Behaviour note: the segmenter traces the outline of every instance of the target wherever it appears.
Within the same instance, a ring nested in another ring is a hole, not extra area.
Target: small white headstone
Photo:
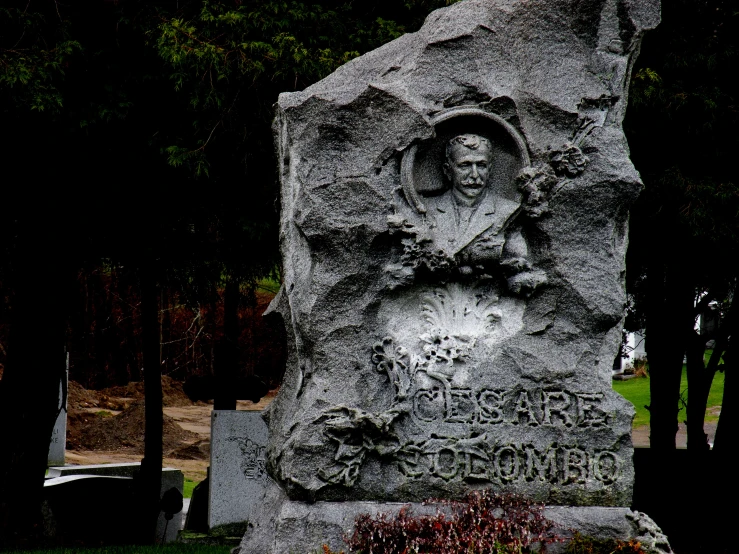
[[[268,437],[267,427],[261,416],[261,412],[252,411],[213,410],[211,421],[211,449],[210,492],[208,516],[208,523],[210,528],[226,524],[248,521],[251,510],[261,497],[268,479],[265,466],[265,453]]]
[[[67,423],[67,402],[64,393],[64,389],[67,389],[68,383],[68,369],[64,375],[65,383],[60,382],[59,389],[59,399],[57,407],[59,412],[55,423],[50,442],[47,466],[65,466],[66,433]]]

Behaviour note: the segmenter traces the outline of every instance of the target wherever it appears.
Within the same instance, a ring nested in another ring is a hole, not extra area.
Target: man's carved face
[[[458,194],[471,200],[475,199],[481,195],[487,184],[492,157],[492,150],[490,142],[486,138],[476,135],[468,134],[458,136],[452,139],[447,147],[446,154],[447,159],[444,168],[445,174]]]

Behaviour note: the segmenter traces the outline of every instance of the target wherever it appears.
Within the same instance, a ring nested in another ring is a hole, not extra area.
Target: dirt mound
[[[163,405],[169,407],[193,405],[183,390],[182,383],[178,382],[167,376],[162,376]],[[144,397],[144,382],[131,382],[124,386],[117,386],[104,389],[98,393],[112,399],[117,398],[129,398],[140,399]]]
[[[193,444],[181,447],[171,452],[170,457],[178,459],[189,460],[208,460],[210,457],[210,440],[202,440]]]
[[[93,407],[99,407],[100,400],[97,392],[86,389],[76,381],[70,380],[68,383],[68,411],[77,411]]]
[[[68,383],[68,408],[69,412],[82,411],[89,408],[99,408],[120,411],[125,409],[130,405],[131,401],[124,398],[111,397],[102,391],[97,391],[85,389],[81,384],[71,380]]]
[[[67,448],[77,450],[128,450],[135,453],[143,454],[144,446],[145,412],[143,400],[133,402],[126,410],[115,416],[103,413],[95,413],[72,411],[68,414]],[[165,455],[198,439],[198,435],[183,429],[170,417],[164,414],[163,429],[163,450]]]

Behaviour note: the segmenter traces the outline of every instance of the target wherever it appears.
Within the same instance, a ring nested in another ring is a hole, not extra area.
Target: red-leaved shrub
[[[412,515],[409,507],[403,507],[395,517],[382,513],[375,516],[364,514],[357,517],[354,534],[347,542],[352,551],[364,554],[415,554],[419,553],[452,554],[492,553],[501,554],[526,552],[533,544],[542,549],[546,544],[563,540],[552,531],[553,524],[543,516],[543,505],[533,503],[520,496],[507,494],[501,495],[485,490],[470,492],[463,501],[436,500],[431,502],[441,504],[436,514],[416,516]]]

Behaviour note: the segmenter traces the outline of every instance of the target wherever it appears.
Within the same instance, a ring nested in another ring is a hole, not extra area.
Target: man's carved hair
[[[492,144],[490,140],[483,136],[472,134],[462,134],[454,137],[447,143],[446,150],[446,158],[447,162],[451,162],[452,158],[452,152],[454,145],[458,144],[471,150],[477,150],[483,145],[487,147],[488,151],[492,156]]]

